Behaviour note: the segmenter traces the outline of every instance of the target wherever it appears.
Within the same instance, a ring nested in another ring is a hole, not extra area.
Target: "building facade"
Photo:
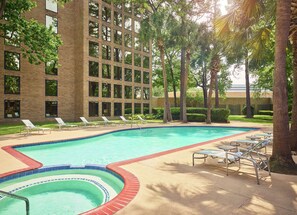
[[[139,35],[141,16],[136,7],[129,4],[114,4],[109,1],[93,0],[84,1],[74,0],[63,7],[59,7],[50,0],[37,0],[37,7],[32,10],[28,16],[35,19],[49,27],[61,36],[64,44],[58,49],[59,61],[38,65],[33,65],[23,58],[19,47],[13,45],[3,39],[0,39],[0,83],[4,85],[0,89],[0,101],[4,101],[0,108],[0,122],[15,122],[27,118],[33,121],[49,121],[56,117],[60,117],[68,121],[78,120],[80,116],[95,120],[102,116],[109,116],[113,118],[125,114],[134,114],[149,113],[151,109],[152,58],[151,43],[140,43]]]

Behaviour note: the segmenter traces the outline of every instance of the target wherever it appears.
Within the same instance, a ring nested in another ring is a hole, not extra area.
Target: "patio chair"
[[[246,144],[248,146],[254,146],[258,148],[255,150],[259,150],[258,151],[263,148],[264,148],[266,154],[267,150],[266,146],[270,144],[272,141],[272,139],[267,138],[265,139],[252,140],[246,139],[242,139],[236,140],[229,142],[230,145],[237,146],[241,146],[242,144]]]
[[[84,126],[88,126],[88,125],[92,126],[96,126],[99,124],[95,122],[90,122],[84,117],[80,117],[81,121],[83,122]]]
[[[109,123],[110,125],[115,124],[113,122],[107,119],[107,117],[103,116],[102,115],[102,119],[104,120],[104,126],[108,125]]]
[[[138,119],[141,121],[142,125],[143,123],[147,123],[148,122],[139,115],[137,115]]]
[[[62,127],[68,127],[72,128],[73,127],[77,127],[77,125],[70,124],[66,123],[60,118],[55,118],[56,122],[57,121],[59,128],[60,129],[62,129]]]
[[[240,161],[247,161],[251,163],[254,168],[255,171],[257,184],[260,184],[258,170],[261,169],[267,169],[269,173],[269,175],[271,175],[270,171],[269,158],[266,154],[260,153],[258,150],[259,147],[262,147],[262,143],[257,143],[259,144],[252,145],[249,147],[245,149],[238,149],[236,146],[232,147],[221,147],[224,149],[203,149],[192,154],[192,164],[194,167],[195,163],[194,163],[196,159],[203,159],[205,164],[207,158],[219,159],[223,159],[223,160],[226,165],[226,175],[228,176],[229,165],[234,163],[238,163],[238,165],[239,169],[242,162]],[[233,152],[230,150],[234,150],[236,148],[237,152]]]
[[[38,134],[40,130],[41,131],[44,133],[44,131],[49,131],[51,134],[51,129],[49,128],[43,128],[35,126],[30,120],[26,119],[22,120],[22,121],[25,125],[25,129],[28,135],[30,133],[28,132],[34,131],[38,131]]]
[[[131,128],[133,123],[135,123],[131,120],[127,120],[124,116],[120,116],[120,119],[123,121],[124,125],[129,124],[131,124]]]

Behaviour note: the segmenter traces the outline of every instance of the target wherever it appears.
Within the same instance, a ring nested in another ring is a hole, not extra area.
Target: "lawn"
[[[252,118],[245,118],[245,116],[243,115],[230,115],[229,118],[230,121],[238,121],[245,122],[262,123],[272,123],[273,119],[273,117],[272,116],[264,115],[254,115],[254,117]]]

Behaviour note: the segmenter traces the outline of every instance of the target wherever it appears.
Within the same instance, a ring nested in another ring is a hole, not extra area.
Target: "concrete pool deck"
[[[297,214],[297,176],[285,175],[273,173],[270,177],[266,171],[260,171],[260,185],[256,185],[256,180],[253,169],[243,164],[239,173],[237,166],[232,167],[228,177],[226,176],[225,167],[219,164],[213,159],[209,159],[205,165],[202,161],[197,161],[193,168],[191,157],[193,152],[203,148],[210,148],[220,144],[220,141],[215,141],[206,145],[196,147],[148,159],[142,160],[129,164],[120,167],[133,174],[138,178],[140,185],[139,191],[133,200],[127,206],[115,213],[120,215],[141,214],[188,214],[262,214],[284,214],[289,215]],[[81,127],[77,129],[73,129],[58,131],[54,131],[50,134],[45,134],[24,136],[20,134],[0,136],[0,147],[19,144],[25,144],[76,138],[94,135],[120,129],[126,129],[130,127],[128,126],[115,126],[87,128]],[[0,150],[1,165],[0,168],[0,174],[17,170],[27,168],[25,164],[15,158],[7,152]],[[270,130],[269,126],[265,125],[246,123],[233,122],[229,124],[211,124],[221,126],[260,127]],[[168,126],[196,125],[205,126],[205,124],[199,123],[179,124],[181,123],[170,123]],[[150,126],[167,126],[163,124],[144,124],[143,127]],[[236,139],[245,138],[246,134],[236,137]],[[271,153],[271,145],[268,149],[268,153]],[[258,133],[261,131],[254,131],[251,133]],[[297,156],[293,157],[297,162]],[[228,138],[225,140],[230,140],[233,138]]]

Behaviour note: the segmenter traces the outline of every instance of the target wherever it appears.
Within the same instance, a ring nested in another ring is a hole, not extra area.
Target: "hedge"
[[[246,116],[247,114],[247,109],[245,105],[242,110],[242,114]],[[251,108],[252,116],[254,116],[254,108],[252,105]]]
[[[228,122],[228,118],[230,114],[230,110],[229,109],[219,108],[213,108],[212,111],[212,121],[215,122]],[[190,114],[197,114],[207,116],[207,108],[187,108],[187,116]],[[179,120],[180,118],[180,108],[178,107],[172,107],[171,110],[171,112],[173,120]],[[156,117],[158,119],[162,119],[163,117],[164,109],[162,108],[154,108],[153,107],[152,112]],[[199,116],[200,118],[202,117],[200,116]],[[190,121],[189,118],[188,121]],[[206,119],[202,120],[205,121],[205,120]]]
[[[191,122],[205,122],[206,118],[206,115],[204,114],[188,113],[187,116],[188,121]]]
[[[273,111],[271,110],[259,110],[259,113],[257,114],[262,115],[266,115],[273,116]]]

